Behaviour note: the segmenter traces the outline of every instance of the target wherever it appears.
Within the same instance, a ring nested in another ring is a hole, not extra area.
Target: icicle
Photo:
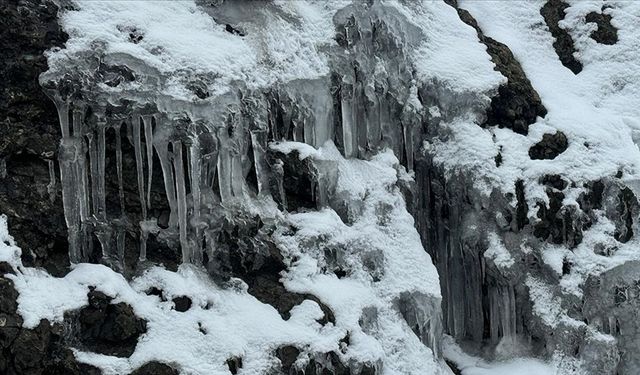
[[[145,141],[147,161],[147,168],[148,166],[147,175],[147,208],[151,210],[151,189],[153,169],[153,133],[152,122],[153,116],[147,115],[143,117],[144,127]]]
[[[58,98],[54,100],[58,113],[62,136],[63,138],[67,138],[71,136],[70,132],[69,121],[69,103]]]
[[[99,220],[106,220],[106,199],[105,176],[106,150],[105,141],[106,122],[99,122],[97,132],[97,158],[98,156],[97,166],[98,174],[97,189],[96,195],[98,196],[97,201],[98,205],[96,214]]]
[[[50,182],[47,186],[47,191],[49,195],[50,202],[52,203],[55,201],[56,185],[55,166],[54,160],[49,159],[48,161],[47,159],[48,165]]]
[[[251,137],[252,147],[254,158],[254,164],[257,178],[258,188],[258,192],[261,194],[269,194],[269,176],[265,150],[267,142],[267,135],[265,130],[251,130]]]
[[[157,224],[157,219],[153,219],[149,220],[144,220],[140,221],[140,250],[139,261],[147,261],[147,242],[149,234],[157,234],[160,229]]]
[[[358,81],[354,87],[354,123],[356,131],[356,151],[358,155],[361,155],[363,151],[367,150],[368,144],[368,135],[367,130],[368,128],[366,115],[365,111],[366,107],[366,99],[362,85],[362,82]]]
[[[84,109],[75,109],[73,113],[73,121],[74,137],[80,140],[80,148],[77,155],[76,172],[79,177],[80,185],[79,198],[81,219],[83,223],[88,219],[90,210],[89,205],[89,201],[88,178],[86,164],[86,154],[84,148],[84,144],[83,140],[85,135],[84,122]]]
[[[242,155],[233,153],[231,157],[231,183],[232,193],[234,197],[242,197],[244,193],[244,188],[245,180],[242,165]]]
[[[413,125],[411,119],[407,122],[402,124],[403,126],[403,134],[405,149],[407,164],[407,170],[411,172],[414,168],[414,152]]]
[[[233,198],[232,187],[232,162],[230,152],[230,141],[227,129],[223,127],[218,129],[219,145],[219,149],[218,166],[217,170],[220,194],[221,201],[224,203],[229,201]]]
[[[113,220],[112,224],[115,228],[116,232],[116,247],[118,263],[122,270],[124,270],[126,266],[125,261],[125,243],[126,229],[124,224],[119,220]]]
[[[311,116],[313,120],[312,126],[313,138],[313,143],[306,142],[317,148],[322,146],[327,140],[332,139],[333,134],[333,106],[331,93],[329,87],[329,82],[321,80],[313,85],[314,92],[310,99]]]
[[[78,154],[82,152],[82,147],[81,140],[73,138],[63,138],[60,145],[59,154],[59,158],[61,181],[64,216],[68,231],[69,253],[70,263],[76,264],[82,261],[81,225],[80,206],[78,199],[78,188],[80,184],[78,178],[76,165],[78,158]]]
[[[304,141],[305,143],[314,146],[316,145],[315,133],[314,128],[319,125],[315,123],[314,124],[313,117],[308,116],[304,116],[306,117],[303,119]]]
[[[191,191],[193,206],[193,211],[192,220],[194,227],[196,244],[202,244],[202,235],[201,231],[202,227],[200,218],[201,202],[200,178],[202,174],[202,167],[200,151],[200,146],[197,136],[189,147],[189,156]],[[192,264],[202,265],[202,252],[198,245],[190,247]]]
[[[98,212],[99,208],[98,199],[98,177],[99,173],[98,168],[98,161],[97,150],[93,133],[89,133],[87,136],[89,153],[90,173],[91,190],[92,204],[94,214]]]
[[[142,218],[145,219],[147,218],[147,209],[145,201],[144,169],[144,164],[142,152],[141,133],[141,121],[138,116],[134,116],[132,127],[133,132],[134,148],[136,163],[137,178],[138,186],[139,196],[142,212]]]
[[[86,160],[86,152],[84,144],[84,138],[86,131],[84,125],[84,119],[85,111],[83,107],[75,108],[73,112],[73,123],[74,137],[79,140],[76,158],[74,165],[78,183],[79,181],[76,198],[79,204],[80,222],[81,227],[79,240],[81,245],[82,260],[86,260],[92,251],[93,242],[90,236],[89,220],[90,216],[89,190],[88,171]]]
[[[115,132],[116,136],[116,161],[117,171],[118,189],[118,193],[120,205],[120,211],[122,216],[126,215],[125,214],[125,206],[123,184],[123,168],[122,164],[123,162],[122,158],[121,131],[122,123],[118,123],[114,127]]]
[[[105,223],[99,223],[95,233],[100,243],[102,251],[102,256],[104,260],[108,261],[112,260],[112,254],[111,247],[112,237],[113,231],[110,225]]]
[[[169,227],[174,228],[177,223],[176,211],[177,212],[176,194],[173,169],[171,162],[172,155],[169,154],[168,145],[169,145],[167,141],[161,141],[156,138],[154,146],[159,159],[163,175],[165,190],[170,209]]]
[[[271,173],[276,183],[277,192],[272,192],[276,201],[276,202],[280,202],[282,207],[279,208],[282,210],[287,210],[287,205],[286,196],[284,188],[284,164],[282,160],[276,159],[274,163],[271,166]]]
[[[353,104],[352,99],[346,96],[343,91],[343,95],[341,99],[342,117],[343,142],[344,146],[344,153],[345,158],[350,158],[355,156],[354,141],[354,125],[353,121],[354,117]],[[344,91],[347,88],[343,88]],[[347,95],[351,95],[349,92]]]
[[[174,156],[173,160],[175,172],[175,183],[177,198],[178,217],[180,241],[182,250],[183,263],[192,263],[192,254],[191,254],[187,236],[187,215],[186,192],[186,182],[183,162],[182,141],[174,141],[173,144]]]

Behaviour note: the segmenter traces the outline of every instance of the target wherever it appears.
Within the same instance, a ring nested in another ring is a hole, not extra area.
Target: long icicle
[[[177,223],[176,215],[177,209],[176,196],[173,170],[168,148],[168,142],[157,140],[154,144],[155,149],[158,156],[163,174],[164,183],[167,199],[170,209],[169,227],[174,228]]]
[[[123,169],[122,165],[123,163],[122,156],[121,129],[122,123],[117,123],[114,128],[116,135],[116,160],[117,172],[118,188],[118,192],[120,207],[121,216],[124,216],[126,211],[125,210],[124,193],[123,186]]]
[[[135,154],[138,188],[143,220],[147,218],[147,209],[145,201],[145,190],[144,171],[144,163],[142,151],[141,136],[141,121],[138,116],[134,116],[132,125],[133,129],[134,150]]]
[[[189,147],[189,152],[190,156],[189,160],[190,170],[191,193],[193,202],[193,219],[195,234],[196,244],[201,244],[202,242],[201,236],[202,232],[200,221],[201,195],[200,184],[201,184],[202,162],[200,152],[200,144],[198,138],[194,137],[193,143]],[[191,256],[194,264],[202,265],[202,250],[196,245],[191,250]]]
[[[175,182],[177,201],[180,240],[182,251],[183,263],[191,263],[192,259],[187,237],[187,214],[185,177],[183,161],[182,142],[180,141],[174,141],[173,144],[174,156],[173,160],[175,172]]]
[[[153,130],[152,126],[153,116],[147,115],[143,117],[144,127],[145,141],[147,161],[147,175],[147,208],[151,210],[151,189],[153,170]]]
[[[79,108],[74,108],[73,115],[73,123],[74,137],[79,140],[77,158],[75,164],[75,172],[79,183],[76,198],[79,204],[81,232],[80,241],[82,249],[82,259],[86,261],[92,252],[93,242],[90,236],[88,222],[90,215],[89,190],[88,171],[86,164],[86,150],[84,144],[85,131],[84,124],[84,120],[85,110],[83,106]]]

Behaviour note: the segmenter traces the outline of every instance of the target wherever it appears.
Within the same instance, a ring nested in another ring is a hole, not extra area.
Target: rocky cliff
[[[0,369],[9,374],[263,374],[440,374],[503,371],[523,360],[528,371],[588,374],[636,374],[637,332],[632,318],[637,314],[637,199],[640,153],[635,142],[640,123],[637,4],[587,1],[474,2],[465,0],[436,2],[153,2],[28,1],[9,5],[2,10],[5,88],[2,94],[0,210],[5,216],[0,257],[3,272],[0,305],[3,324]]]

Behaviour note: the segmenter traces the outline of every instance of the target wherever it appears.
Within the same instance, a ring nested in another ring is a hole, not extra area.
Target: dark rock
[[[563,20],[565,16],[565,9],[570,6],[561,0],[548,0],[539,12],[543,17],[553,36],[557,40],[552,44],[563,65],[569,69],[575,74],[580,73],[583,68],[582,63],[577,60],[574,56],[575,50],[573,39],[568,32],[559,26],[559,22]]]
[[[17,304],[18,292],[15,290],[13,281],[3,277],[0,277],[0,312],[7,314],[15,314],[17,310]]]
[[[284,196],[276,193],[273,195],[278,205],[291,212],[307,208],[316,208],[316,201],[313,193],[316,183],[314,179],[317,174],[313,165],[308,159],[300,160],[298,151],[295,150],[287,154],[270,150],[268,153],[268,162],[271,167],[282,161],[282,173],[274,174],[275,179],[281,178],[281,181],[273,181],[271,184],[273,193],[283,188]]]
[[[247,35],[229,24],[225,24],[225,31],[235,35],[242,36],[244,36]]]
[[[200,80],[194,80],[187,83],[186,88],[189,90],[200,99],[205,99],[209,97],[210,93],[206,84],[206,83]]]
[[[146,321],[135,316],[132,307],[124,303],[111,304],[111,298],[100,292],[93,290],[88,293],[89,305],[81,310],[79,314],[80,332],[77,333],[82,344],[92,351],[104,354],[125,357],[130,356],[134,351],[139,336],[146,331]]]
[[[587,211],[602,208],[603,195],[605,187],[604,183],[600,180],[589,183],[584,187],[587,188],[587,192],[581,194],[578,200],[579,206],[583,211]]]
[[[130,375],[178,375],[179,371],[166,364],[154,361],[145,364],[132,372]]]
[[[600,44],[612,45],[617,43],[618,39],[617,29],[611,23],[612,16],[608,14],[592,12],[586,15],[586,22],[591,23],[596,23],[599,28],[591,33],[590,37]]]
[[[163,302],[167,300],[164,296],[163,291],[155,287],[153,287],[145,292],[148,295],[155,295],[159,297],[162,302],[163,300]]]
[[[38,326],[32,330],[22,330],[15,340],[11,348],[11,352],[13,357],[13,364],[18,373],[36,373],[42,371],[42,362],[46,359],[49,345],[51,340],[51,328],[49,324],[46,320],[42,320]]]
[[[283,258],[270,236],[272,228],[264,224],[259,217],[244,217],[240,215],[232,221],[225,219],[222,227],[216,240],[217,250],[214,258],[209,260],[207,267],[210,275],[215,279],[224,283],[232,277],[241,278],[248,286],[248,292],[262,302],[271,305],[279,312],[283,319],[288,319],[290,310],[307,299],[312,300],[319,304],[325,315],[319,322],[324,323],[336,321],[331,310],[316,297],[309,294],[300,294],[287,291],[280,281],[280,275],[286,268]]]
[[[53,1],[26,0],[4,2],[0,9],[0,38],[3,42],[3,52],[0,58],[0,76],[4,78],[0,90],[0,158],[6,162],[6,174],[0,177],[0,211],[8,215],[11,232],[23,249],[23,260],[25,264],[45,267],[52,275],[66,274],[68,262],[66,239],[66,228],[62,211],[61,197],[57,190],[53,190],[53,203],[47,188],[50,183],[48,161],[55,159],[60,133],[56,108],[40,89],[37,76],[48,69],[44,51],[55,46],[62,46],[68,37],[57,23],[57,7]],[[34,202],[38,202],[37,213],[34,213]]]
[[[633,235],[633,219],[637,214],[638,202],[634,194],[630,189],[625,187],[618,195],[618,204],[616,208],[619,216],[617,217],[620,219],[615,221],[616,225],[616,229],[613,237],[620,242],[625,243],[629,241]]]
[[[564,193],[547,189],[547,195],[549,199],[549,205],[537,203],[538,210],[537,215],[540,220],[534,227],[534,235],[543,240],[548,240],[553,243],[558,244],[564,244],[570,248],[577,246],[582,240],[582,231],[585,225],[588,220],[582,212],[571,206],[567,207],[563,205]]]
[[[236,375],[238,372],[243,366],[242,358],[238,357],[233,357],[228,359],[227,359],[226,363],[232,375]]]
[[[0,276],[4,276],[6,274],[15,274],[15,270],[13,268],[9,263],[5,262],[0,262]]]
[[[547,186],[552,187],[559,190],[564,190],[568,185],[567,181],[566,181],[559,175],[544,175],[542,178],[541,183]]]
[[[529,224],[528,213],[528,205],[525,198],[524,187],[524,183],[521,179],[515,182],[515,192],[517,202],[516,207],[516,229],[519,230],[523,229],[525,225]]]
[[[174,307],[176,311],[181,312],[185,312],[191,308],[192,302],[190,298],[186,296],[180,296],[172,299],[172,303],[173,302],[175,307]]]
[[[494,158],[496,168],[501,166],[503,162],[503,158],[501,153],[498,153]]]
[[[276,356],[281,362],[281,369],[286,373],[290,373],[294,363],[297,359],[300,353],[300,350],[294,346],[289,345],[281,347],[276,350]]]
[[[568,146],[567,138],[564,133],[559,131],[553,134],[544,134],[542,140],[534,145],[529,150],[529,155],[532,160],[541,160],[545,159],[548,160],[555,159],[560,154],[566,150]]]

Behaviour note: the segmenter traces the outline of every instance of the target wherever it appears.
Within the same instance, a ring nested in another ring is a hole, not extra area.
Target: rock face
[[[1,58],[0,73],[4,81],[0,95],[0,182],[0,210],[11,217],[11,226],[17,238],[29,251],[24,253],[27,263],[45,267],[51,273],[58,275],[65,273],[66,243],[66,231],[64,217],[60,211],[61,199],[56,183],[59,179],[58,166],[56,157],[60,134],[55,107],[43,92],[38,82],[39,75],[47,69],[47,60],[43,53],[50,48],[61,47],[67,38],[57,22],[58,7],[51,1],[34,1],[12,1],[0,9],[0,22],[4,53]],[[39,202],[39,215],[31,215],[32,202]]]

